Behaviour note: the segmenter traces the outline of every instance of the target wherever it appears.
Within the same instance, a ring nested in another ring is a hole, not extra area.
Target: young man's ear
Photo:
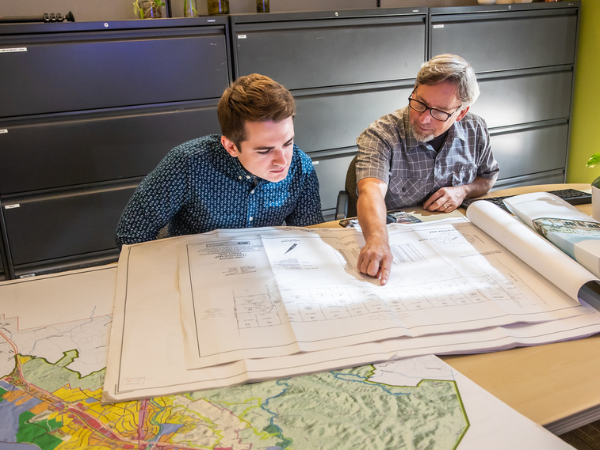
[[[223,146],[229,154],[233,157],[238,157],[239,152],[236,145],[235,145],[233,141],[224,136],[221,137],[221,142]]]
[[[467,107],[460,111],[460,112],[456,119],[456,121],[460,121],[466,115],[470,108],[471,107]]]

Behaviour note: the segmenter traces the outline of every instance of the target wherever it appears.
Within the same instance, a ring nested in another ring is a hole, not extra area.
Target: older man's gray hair
[[[475,73],[471,65],[461,57],[453,54],[442,54],[434,57],[422,65],[421,69],[417,75],[415,87],[423,84],[428,85],[433,85],[442,82],[449,82],[455,84],[457,88],[457,93],[463,107],[467,107],[473,104],[479,96],[480,92]]]

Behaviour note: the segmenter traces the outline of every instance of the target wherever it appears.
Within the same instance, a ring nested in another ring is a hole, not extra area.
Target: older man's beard
[[[412,120],[410,122],[410,130],[413,136],[417,141],[422,142],[428,142],[434,139],[435,137],[432,133],[426,134],[419,133],[415,127]]]

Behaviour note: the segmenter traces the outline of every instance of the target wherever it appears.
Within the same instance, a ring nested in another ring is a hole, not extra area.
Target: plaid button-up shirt
[[[368,127],[357,139],[359,151],[356,167],[357,181],[363,178],[375,177],[389,185],[385,199],[387,209],[395,209],[422,204],[430,195],[443,187],[470,184],[477,178],[494,179],[500,170],[490,148],[490,138],[485,121],[476,115],[469,113],[461,120],[455,123],[449,128],[447,137],[442,147],[437,153],[429,143],[418,142],[411,132],[409,121],[409,106],[384,116]]]

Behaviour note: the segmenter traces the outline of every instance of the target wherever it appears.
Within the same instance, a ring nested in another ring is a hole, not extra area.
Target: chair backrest
[[[356,168],[357,155],[352,160],[348,168],[345,183],[345,189],[348,195],[347,217],[357,217],[357,204],[358,198],[357,191]]]

